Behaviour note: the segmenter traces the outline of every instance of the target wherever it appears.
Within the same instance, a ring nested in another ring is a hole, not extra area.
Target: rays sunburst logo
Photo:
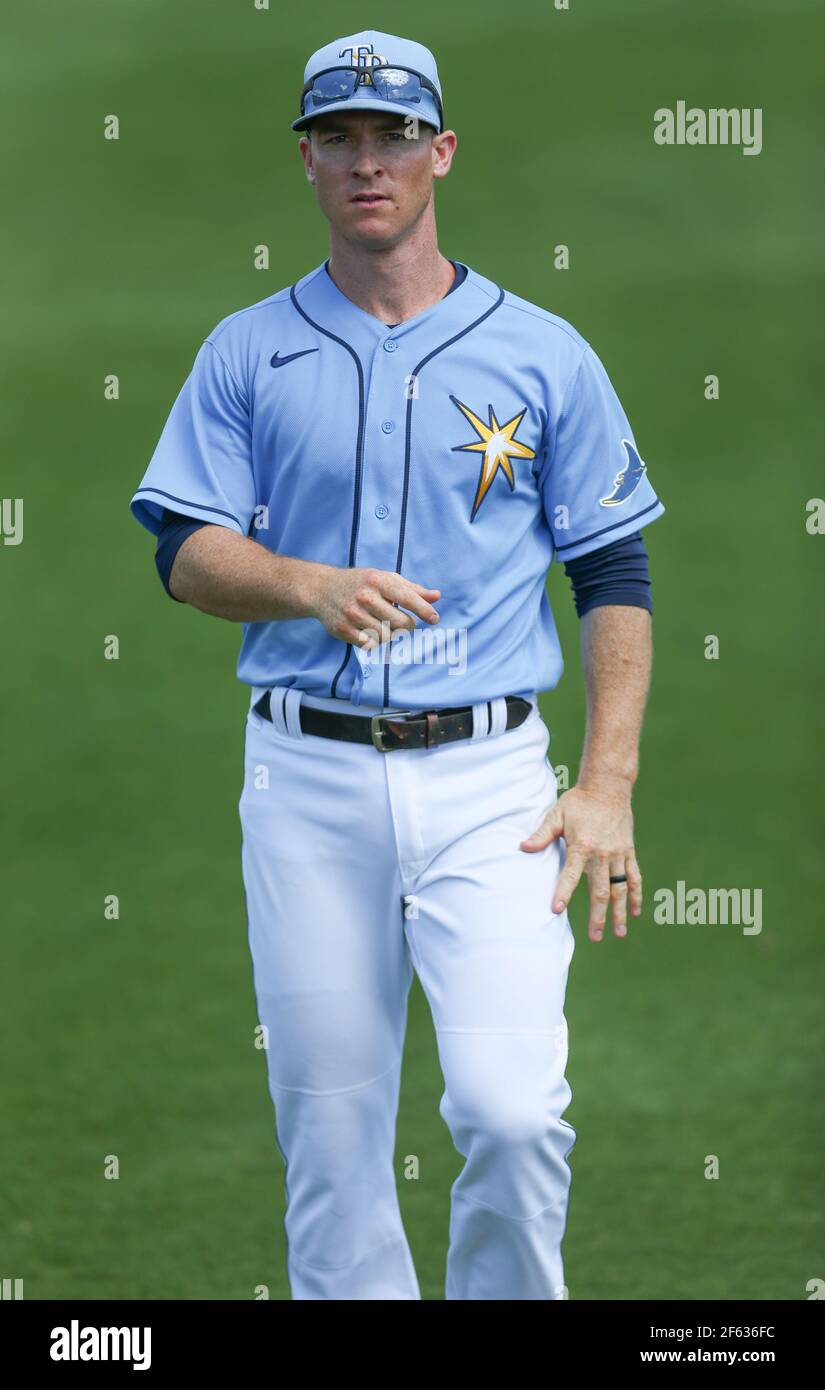
[[[499,470],[503,473],[511,492],[515,490],[515,479],[512,464],[512,459],[532,459],[536,457],[535,451],[514,437],[526,413],[526,407],[518,414],[504,424],[499,424],[492,405],[488,405],[489,424],[485,422],[474,412],[451,394],[450,399],[463,414],[475,430],[478,439],[469,443],[453,446],[453,452],[474,452],[483,454],[470,520],[473,521]]]

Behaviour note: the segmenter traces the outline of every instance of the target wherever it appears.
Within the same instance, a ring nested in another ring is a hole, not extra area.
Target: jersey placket
[[[408,335],[400,336],[390,329],[373,349],[366,402],[366,419],[359,535],[357,541],[355,565],[392,571],[396,569],[403,496],[404,474],[405,422],[409,376],[408,351],[404,351]],[[372,651],[354,648],[363,686],[360,692],[371,704],[383,705],[383,673],[391,650],[387,642]]]

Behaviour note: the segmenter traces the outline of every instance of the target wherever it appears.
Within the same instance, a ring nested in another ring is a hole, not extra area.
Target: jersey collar
[[[357,305],[339,289],[329,272],[329,258],[295,285],[295,291],[300,305],[326,328],[335,331],[350,323],[358,323],[362,329],[368,329],[377,340],[389,335],[398,338],[432,320],[447,315],[451,317],[456,310],[461,317],[461,297],[469,282],[471,273],[469,267],[462,283],[420,313],[390,328],[386,323]]]

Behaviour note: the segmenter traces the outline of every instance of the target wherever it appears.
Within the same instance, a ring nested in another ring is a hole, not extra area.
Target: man
[[[224,319],[203,342],[131,507],[158,540],[157,565],[173,598],[244,626],[237,675],[251,687],[240,814],[251,955],[279,1145],[286,1163],[288,1271],[295,1299],[414,1300],[421,1297],[399,1211],[393,1152],[408,991],[416,970],[432,1010],[445,1086],[440,1110],[466,1163],[452,1190],[446,1298],[539,1300],[565,1297],[561,1251],[570,1183],[565,985],[574,943],[566,908],[582,874],[590,880],[590,940],[601,940],[609,904],[617,938],[643,901],[630,809],[651,654],[650,582],[639,527],[663,514],[623,411],[597,355],[571,326],[438,252],[434,184],[448,174],[458,141],[445,124],[435,58],[419,44],[371,30],[331,43],[309,59],[298,120],[305,172],[330,227],[331,257],[292,286]],[[566,565],[582,620],[589,721],[577,785],[559,798],[536,694],[557,684],[563,661],[544,585],[555,552]]]

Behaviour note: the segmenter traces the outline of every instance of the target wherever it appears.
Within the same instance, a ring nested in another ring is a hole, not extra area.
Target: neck
[[[383,322],[397,324],[417,315],[444,297],[455,279],[454,266],[438,251],[434,219],[429,228],[418,227],[404,240],[389,248],[371,249],[347,240],[332,228],[329,273],[340,290],[359,307]]]

